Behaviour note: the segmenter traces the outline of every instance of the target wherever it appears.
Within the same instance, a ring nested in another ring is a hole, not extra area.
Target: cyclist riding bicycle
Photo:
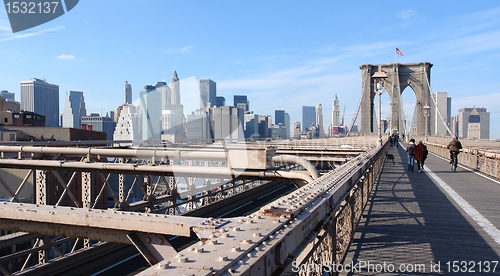
[[[458,142],[458,137],[454,136],[452,141],[447,145],[447,148],[450,149],[450,164],[452,164],[454,160],[455,158],[456,160],[458,153],[459,155],[460,150],[462,147],[462,146],[459,140]]]

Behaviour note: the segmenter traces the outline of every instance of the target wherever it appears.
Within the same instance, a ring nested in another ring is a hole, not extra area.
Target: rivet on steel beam
[[[202,246],[206,244],[202,241],[201,241],[197,243],[199,244],[198,245]]]
[[[206,270],[213,271],[213,267],[207,266],[206,268],[204,265],[203,270]]]
[[[240,247],[232,247],[232,252],[239,252],[240,251]]]
[[[188,258],[186,257],[180,257],[178,260],[178,262],[184,263],[188,261]]]
[[[196,248],[195,251],[197,253],[203,253],[204,252],[204,248]]]
[[[157,241],[158,244],[163,244],[163,239],[159,238]]]
[[[216,245],[217,244],[217,240],[213,239],[215,240],[211,240],[209,243],[213,245]]]
[[[248,253],[247,256],[248,258],[252,258],[254,256],[250,253]]]
[[[217,259],[220,261],[228,261],[228,257],[226,256],[221,256]]]
[[[274,223],[278,223],[282,222],[278,219],[273,220]]]
[[[261,233],[260,232],[256,232],[252,235],[255,237],[260,237],[261,235]]]
[[[159,269],[168,269],[170,266],[170,261],[163,261],[159,263],[158,266]]]
[[[252,243],[252,240],[248,239],[246,239],[242,241],[244,242],[242,243],[248,244]]]
[[[151,241],[152,240],[148,237],[146,237],[145,240],[147,243],[150,243]]]
[[[242,223],[246,221],[242,219],[240,219],[239,218],[238,223]]]
[[[235,227],[234,226],[233,231],[239,231],[242,230],[238,227]]]
[[[209,237],[211,239],[216,238],[216,235],[214,234],[210,234]]]
[[[253,221],[252,219],[251,219],[245,222],[249,224],[254,222]]]
[[[222,235],[221,233],[221,237],[225,238],[229,238],[231,236],[227,233],[223,233]]]
[[[218,232],[222,233],[227,232],[227,229],[226,228],[222,228],[218,230],[220,231]]]
[[[234,273],[237,271],[235,269],[231,268],[228,270],[230,273]]]

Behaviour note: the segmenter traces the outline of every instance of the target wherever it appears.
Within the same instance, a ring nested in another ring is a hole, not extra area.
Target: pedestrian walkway
[[[374,187],[371,200],[368,204],[360,221],[344,265],[349,271],[344,271],[339,275],[500,275],[500,184],[482,177],[468,170],[459,167],[456,172],[452,172],[448,161],[429,153],[424,171],[420,174],[415,167],[415,172],[407,172],[407,155],[402,147],[388,149],[394,155],[396,164],[386,163],[379,180]]]

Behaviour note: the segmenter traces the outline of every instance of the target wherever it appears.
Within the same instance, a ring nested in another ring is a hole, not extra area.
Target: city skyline
[[[397,56],[400,63],[430,62],[434,65],[431,71],[432,92],[447,92],[452,99],[451,116],[457,116],[459,109],[472,106],[487,108],[491,113],[491,139],[500,138],[500,131],[494,127],[500,123],[500,109],[492,104],[498,100],[495,59],[500,58],[500,8],[496,1],[453,4],[449,2],[417,4],[413,3],[382,8],[374,3],[364,3],[364,8],[358,9],[355,4],[336,5],[325,1],[314,7],[282,5],[278,3],[205,3],[196,1],[191,3],[171,3],[170,9],[176,11],[162,24],[138,15],[143,14],[160,15],[166,4],[160,1],[152,1],[139,5],[131,1],[120,1],[119,15],[109,15],[115,5],[105,2],[94,12],[94,3],[82,2],[70,14],[33,29],[14,34],[9,31],[6,12],[0,9],[0,57],[6,65],[0,69],[0,89],[16,93],[16,99],[20,101],[19,82],[35,77],[60,86],[60,91],[84,91],[88,113],[99,113],[111,110],[123,103],[123,84],[126,79],[138,92],[145,85],[170,78],[171,72],[176,71],[182,75],[181,79],[198,85],[199,79],[209,78],[217,82],[217,94],[228,99],[236,95],[247,95],[252,105],[251,110],[260,115],[272,115],[277,108],[287,110],[293,123],[301,121],[301,106],[323,105],[323,122],[331,122],[331,103],[336,93],[346,109],[345,124],[350,125],[361,95],[361,73],[358,67],[364,64],[386,64],[394,62],[395,46],[404,51],[405,56]],[[406,117],[412,117],[416,97],[407,88],[402,95]],[[389,113],[389,99],[387,94],[382,96],[384,117]],[[166,26],[173,26],[167,39],[153,35],[164,30]],[[189,99],[183,95],[181,100],[187,114],[193,110],[186,107]],[[210,14],[228,15],[216,20],[208,20]],[[65,95],[60,93],[59,107],[62,112]],[[370,18],[375,14],[384,19],[374,23]],[[347,24],[351,27],[344,30],[337,27]],[[297,32],[305,35],[296,40]],[[139,97],[136,91],[134,101]]]

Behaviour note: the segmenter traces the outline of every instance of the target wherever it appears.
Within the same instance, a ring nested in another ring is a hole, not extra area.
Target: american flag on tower
[[[396,54],[398,54],[402,56],[404,56],[404,53],[398,48],[396,48]]]

